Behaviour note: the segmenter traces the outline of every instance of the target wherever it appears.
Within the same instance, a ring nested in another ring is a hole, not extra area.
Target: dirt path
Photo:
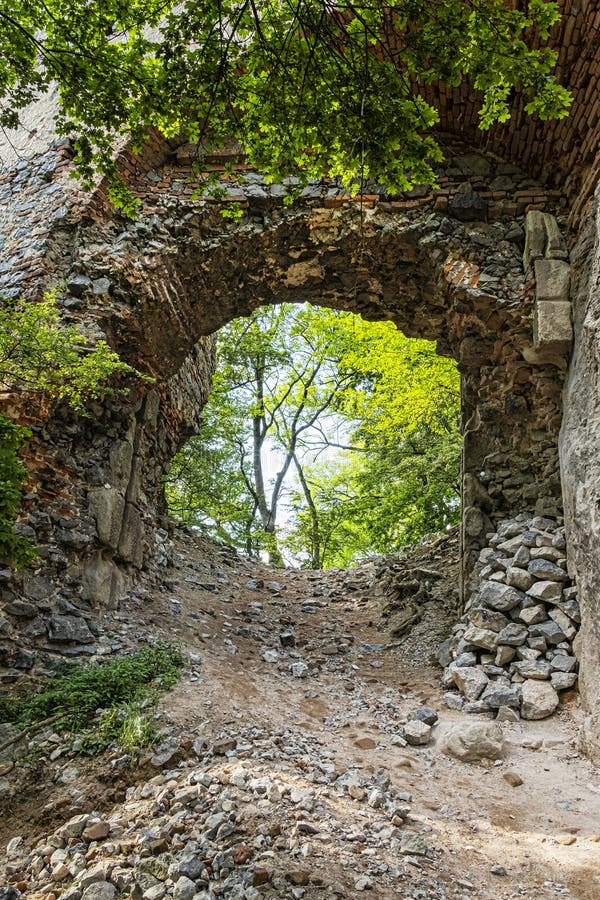
[[[406,666],[406,652],[381,629],[380,602],[372,595],[370,568],[348,573],[281,572],[235,560],[225,552],[209,558],[187,537],[178,548],[176,564],[161,587],[135,597],[115,622],[114,639],[145,633],[182,641],[192,664],[179,686],[162,701],[160,721],[165,731],[165,745],[135,773],[122,774],[137,786],[104,817],[111,827],[107,842],[92,846],[91,865],[109,860],[107,879],[129,896],[153,900],[173,895],[185,900],[185,865],[149,874],[140,850],[143,829],[156,831],[156,853],[184,859],[187,846],[211,862],[213,874],[190,879],[196,900],[215,897],[345,897],[464,898],[600,898],[600,773],[576,752],[576,735],[580,713],[575,704],[546,721],[503,724],[507,752],[501,764],[468,765],[443,754],[439,748],[442,733],[468,717],[444,706],[437,670],[428,665],[436,638],[424,631],[406,642],[412,656],[422,657],[423,666]],[[403,723],[424,704],[439,714],[431,744],[407,747],[401,736]],[[25,896],[49,898],[46,894],[23,884]],[[202,792],[186,813],[190,788]],[[518,775],[523,783],[512,788],[506,772]],[[112,834],[125,833],[127,853]],[[113,873],[125,868],[130,874],[119,882]],[[70,812],[90,812],[79,802]]]

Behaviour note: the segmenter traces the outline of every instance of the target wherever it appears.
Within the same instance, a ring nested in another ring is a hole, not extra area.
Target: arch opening
[[[407,338],[390,322],[370,323],[354,315],[313,305],[262,306],[248,318],[235,320],[218,334],[215,376],[199,434],[192,437],[174,457],[165,484],[168,511],[177,519],[231,545],[250,556],[263,556],[278,565],[287,564],[318,569],[356,565],[372,555],[391,553],[458,522],[460,515],[460,382],[454,361],[437,355],[434,343]]]

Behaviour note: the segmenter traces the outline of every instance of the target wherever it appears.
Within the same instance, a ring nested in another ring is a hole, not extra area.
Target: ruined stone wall
[[[599,0],[562,0],[563,19],[553,28],[552,41],[559,54],[558,79],[574,92],[570,117],[550,124],[525,116],[523,98],[515,92],[511,121],[483,133],[477,130],[478,99],[468,87],[427,89],[440,112],[440,140],[447,157],[437,187],[386,198],[375,190],[358,204],[333,184],[311,185],[293,208],[282,208],[283,186],[269,186],[240,162],[222,184],[227,207],[242,210],[240,222],[226,221],[209,197],[196,198],[191,165],[196,149],[152,135],[141,159],[123,149],[118,164],[143,208],[133,224],[111,210],[103,183],[86,195],[70,177],[71,147],[53,133],[54,98],[45,98],[24,113],[24,129],[0,145],[0,295],[34,299],[49,287],[55,289],[66,320],[81,327],[92,341],[105,336],[124,358],[156,378],[154,383],[133,383],[128,393],[91,406],[86,419],[65,410],[37,409],[18,395],[2,398],[3,409],[34,429],[28,465],[30,475],[20,529],[38,542],[41,557],[16,580],[1,569],[0,660],[7,681],[33,666],[40,653],[79,652],[95,639],[99,608],[116,602],[132,573],[155,553],[164,556],[164,533],[160,528],[160,479],[173,453],[198,426],[212,371],[214,330],[263,303],[307,300],[397,323],[407,334],[437,340],[439,351],[457,359],[462,375],[464,463],[463,575],[467,589],[476,551],[500,519],[518,514],[558,514],[561,508],[557,439],[562,413],[561,390],[570,340],[569,273],[562,236],[569,230],[576,343],[567,382],[561,452],[570,566],[577,578],[582,610],[579,650],[583,696],[591,715],[587,730],[589,748],[600,747],[600,597],[598,487],[600,330],[599,287],[600,224],[589,203],[600,174],[598,63]],[[222,170],[224,159],[215,155],[207,165]]]
[[[580,686],[589,717],[584,730],[584,739],[589,753],[600,760],[600,186],[596,193],[596,201],[572,250],[573,296],[575,343],[564,395],[564,418],[560,439],[560,445],[570,568],[577,580],[582,616],[582,627],[578,639],[577,653],[582,663]]]
[[[516,166],[475,152],[456,141],[435,191],[419,190],[392,198],[375,192],[357,202],[333,184],[312,184],[292,208],[282,205],[283,186],[267,186],[260,175],[238,162],[233,175],[223,176],[224,205],[204,196],[194,199],[190,165],[194,147],[174,147],[153,137],[141,162],[124,152],[121,169],[143,204],[135,222],[118,215],[107,202],[104,184],[86,196],[69,177],[70,148],[62,142],[8,167],[1,179],[4,264],[0,272],[0,292],[35,299],[49,286],[56,292],[65,320],[82,328],[92,341],[105,336],[124,358],[156,380],[131,384],[129,394],[91,405],[87,419],[61,409],[39,417],[10,397],[13,414],[36,429],[28,462],[30,478],[21,529],[41,544],[40,560],[4,589],[4,663],[29,668],[37,653],[84,646],[92,640],[99,610],[115,603],[133,573],[162,548],[160,480],[174,453],[198,427],[212,372],[213,333],[225,323],[266,303],[309,301],[396,323],[407,335],[437,340],[439,351],[458,360],[463,382],[464,480],[464,584],[487,532],[502,518],[521,513],[557,515],[561,507],[557,449],[561,389],[568,338],[557,343],[555,326],[539,328],[545,301],[538,265],[566,255],[554,213],[563,221],[565,212],[559,193],[549,191]],[[223,218],[222,205],[242,211],[239,221]]]
[[[556,79],[571,91],[573,100],[569,116],[557,121],[542,121],[536,116],[528,116],[525,110],[527,99],[517,90],[512,93],[510,122],[498,124],[484,132],[478,129],[478,111],[481,106],[481,95],[466,82],[456,89],[435,85],[427,88],[426,95],[440,113],[440,128],[452,136],[459,130],[464,139],[485,152],[491,152],[520,165],[547,186],[559,189],[568,200],[571,224],[577,228],[600,177],[600,145],[597,137],[600,124],[600,68],[598,64],[598,49],[600,45],[600,5],[597,0],[558,0],[561,17],[551,30],[549,44],[557,51]],[[539,33],[530,35],[534,47],[540,45]]]

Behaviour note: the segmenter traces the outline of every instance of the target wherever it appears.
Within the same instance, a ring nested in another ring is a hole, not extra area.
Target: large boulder
[[[461,724],[451,729],[443,738],[441,742],[441,748],[444,753],[466,762],[478,762],[485,758],[492,759],[502,758],[504,753],[504,739],[501,727],[494,722],[476,722],[478,723]]]
[[[522,683],[522,696],[521,715],[523,719],[536,720],[546,718],[553,714],[559,703],[559,697],[552,684],[547,681],[542,681],[529,679]]]

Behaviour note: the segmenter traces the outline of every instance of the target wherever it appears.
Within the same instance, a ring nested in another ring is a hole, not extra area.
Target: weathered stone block
[[[131,562],[138,567],[142,565],[143,559],[143,549],[144,531],[142,518],[139,511],[131,504],[127,504],[125,510],[121,535],[119,542],[118,551],[123,560]]]
[[[84,619],[76,616],[64,615],[54,615],[50,621],[49,626],[49,636],[50,640],[62,643],[70,642],[74,641],[78,643],[92,643],[94,638]]]
[[[573,332],[570,302],[566,301],[541,302],[537,300],[534,307],[533,335],[534,351],[551,351],[560,355],[568,355],[572,346]]]
[[[450,198],[449,205],[449,213],[460,221],[487,221],[487,202],[475,191],[469,183],[464,183],[459,189],[454,196]]]
[[[471,624],[464,633],[464,640],[471,645],[493,651],[497,648],[499,641],[498,633],[490,629],[484,628]]]
[[[110,558],[106,558],[102,553],[97,553],[86,562],[82,578],[82,598],[91,602],[94,606],[107,608],[115,606],[117,601],[123,592],[123,576],[117,565]]]
[[[488,683],[489,680],[487,676],[481,669],[474,667],[457,667],[452,670],[452,677],[454,682],[466,699],[470,701],[478,699]]]
[[[114,488],[103,487],[89,492],[89,507],[91,515],[95,518],[99,540],[104,544],[114,549],[118,546],[123,520],[125,507],[125,500],[118,490]]]
[[[519,708],[521,697],[520,687],[498,680],[489,684],[481,696],[481,700],[493,709],[498,709],[505,706]]]
[[[475,608],[470,610],[469,615],[470,623],[480,629],[487,629],[494,632],[499,632],[510,624],[510,620],[504,615],[497,611],[484,608]]]
[[[534,266],[536,285],[536,301],[570,301],[570,265],[565,261],[550,259],[540,259],[535,261]]]
[[[126,488],[130,477],[133,455],[133,449],[132,444],[127,441],[119,441],[113,447],[110,454],[110,469],[111,481],[114,486],[122,489]]]
[[[507,585],[490,581],[485,581],[481,587],[479,593],[481,603],[495,610],[502,612],[508,611],[519,605],[524,603],[525,595],[520,591]]]
[[[495,759],[502,758],[504,754],[504,739],[501,727],[495,723],[478,722],[471,724],[463,724],[456,726],[445,735],[441,743],[441,752],[467,762],[477,762],[484,758]]]
[[[537,210],[533,210],[528,213],[525,220],[525,245],[523,259],[525,273],[529,276],[536,260],[545,258],[563,260],[568,259],[568,251],[556,219],[553,215]]]
[[[546,231],[544,221],[543,213],[537,210],[528,212],[525,221],[525,245],[523,257],[523,261],[524,269],[527,275],[533,263],[536,259],[541,259],[545,256],[546,238]]]
[[[522,701],[521,714],[524,719],[535,720],[546,718],[552,714],[558,705],[559,701],[558,695],[550,683],[533,680],[526,680],[522,686]]]
[[[29,599],[37,601],[43,601],[52,595],[56,588],[50,579],[42,575],[37,575],[29,571],[25,571],[23,578],[23,594]]]

